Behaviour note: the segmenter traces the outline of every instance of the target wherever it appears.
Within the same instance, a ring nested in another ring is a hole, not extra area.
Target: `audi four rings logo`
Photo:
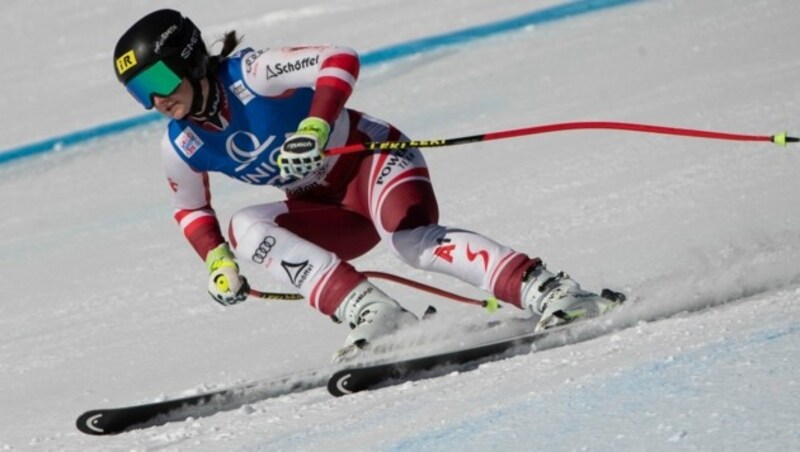
[[[271,236],[266,236],[259,245],[251,259],[256,263],[260,264],[264,263],[268,254],[276,243],[276,239]]]

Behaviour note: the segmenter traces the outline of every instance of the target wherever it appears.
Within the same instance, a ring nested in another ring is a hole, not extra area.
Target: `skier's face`
[[[163,97],[158,95],[153,95],[153,104],[157,111],[166,116],[176,119],[181,119],[187,116],[190,111],[194,93],[190,82],[184,77],[181,83],[177,89],[172,94]]]

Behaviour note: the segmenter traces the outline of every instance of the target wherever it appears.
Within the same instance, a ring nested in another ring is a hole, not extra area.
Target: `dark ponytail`
[[[223,59],[231,54],[240,43],[241,39],[237,34],[236,30],[226,32],[221,41],[223,45],[222,49],[219,55],[220,59]]]
[[[218,41],[222,43],[222,48],[219,54],[210,57],[209,62],[210,69],[209,72],[213,74],[222,61],[226,59],[235,49],[241,42],[241,37],[239,37],[236,31],[227,31],[220,40],[214,42],[215,45]]]

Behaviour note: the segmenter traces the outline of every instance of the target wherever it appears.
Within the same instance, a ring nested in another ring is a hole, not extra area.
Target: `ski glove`
[[[325,120],[315,117],[309,117],[300,122],[297,132],[288,137],[281,148],[278,162],[282,180],[293,176],[298,178],[322,166],[325,146],[327,143],[330,131],[330,126]]]
[[[234,256],[226,243],[222,243],[221,245],[209,252],[206,258],[206,265],[210,273],[209,280],[208,290],[213,299],[224,306],[229,306],[244,301],[247,297],[250,289],[247,280],[239,274],[239,268]]]

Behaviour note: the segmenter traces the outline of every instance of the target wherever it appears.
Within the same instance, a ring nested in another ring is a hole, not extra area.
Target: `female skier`
[[[413,267],[451,275],[491,293],[499,299],[539,315],[537,330],[596,315],[616,306],[616,302],[585,291],[565,274],[549,272],[543,263],[474,232],[438,224],[438,207],[424,158],[417,149],[368,152],[326,157],[323,150],[366,141],[407,140],[404,134],[386,122],[345,107],[359,74],[359,58],[352,49],[328,45],[256,50],[247,47],[233,53],[240,41],[234,31],[223,36],[221,54],[210,56],[198,28],[178,11],[163,9],[144,16],[121,36],[114,51],[115,74],[131,95],[147,109],[153,108],[171,119],[161,144],[161,155],[175,204],[175,217],[190,244],[205,263],[209,274],[208,291],[216,301],[226,306],[246,300],[249,288],[246,279],[240,275],[236,259],[250,259],[274,280],[294,287],[319,311],[349,325],[352,330],[345,342],[345,355],[418,319],[347,263],[382,242],[400,259]],[[231,217],[226,241],[211,202],[208,173],[214,171],[251,184],[275,186],[286,193],[284,201],[244,207]]]

